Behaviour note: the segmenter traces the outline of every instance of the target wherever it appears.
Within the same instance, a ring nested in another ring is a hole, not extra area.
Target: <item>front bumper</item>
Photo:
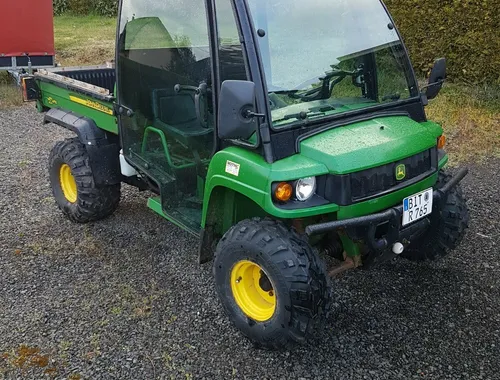
[[[429,218],[424,218],[402,229],[402,216],[403,210],[402,205],[390,208],[382,212],[354,218],[334,221],[306,226],[305,233],[310,236],[335,231],[344,230],[363,241],[368,245],[370,249],[380,252],[397,242],[411,241],[415,236],[420,234],[429,226],[431,222]],[[433,195],[436,206],[440,207],[442,201],[448,192],[456,186],[468,173],[468,168],[463,168],[458,171],[456,175],[441,188],[434,190]],[[376,238],[377,227],[387,222],[387,231],[382,237]],[[435,211],[429,217],[435,216]]]

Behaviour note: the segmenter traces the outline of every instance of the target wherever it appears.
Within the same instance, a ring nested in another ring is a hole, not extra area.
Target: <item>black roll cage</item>
[[[264,115],[259,121],[256,145],[240,140],[231,140],[231,144],[244,147],[248,149],[260,149],[266,161],[271,163],[298,153],[298,146],[302,135],[311,135],[342,125],[342,119],[348,123],[354,119],[374,117],[381,113],[399,113],[403,112],[417,122],[426,121],[424,106],[426,103],[422,96],[344,113],[319,120],[310,122],[306,121],[296,123],[288,129],[276,130],[272,128],[271,113],[264,67],[256,29],[252,18],[247,0],[230,0],[232,5],[247,68],[248,79],[256,84],[256,113]],[[211,54],[212,58],[212,75],[213,83],[220,83],[220,73],[217,20],[215,0],[205,0]],[[116,102],[118,108],[120,103],[120,84],[118,72],[119,45],[120,41],[121,17],[124,0],[119,0],[115,55],[116,85]],[[407,48],[384,2],[379,0],[388,16],[402,44],[411,76],[416,78]],[[213,86],[213,103],[214,115],[218,114],[219,86]],[[214,133],[214,154],[221,149],[222,145],[217,133]],[[276,142],[283,139],[290,143],[285,144]],[[123,147],[122,135],[120,133],[120,143]]]

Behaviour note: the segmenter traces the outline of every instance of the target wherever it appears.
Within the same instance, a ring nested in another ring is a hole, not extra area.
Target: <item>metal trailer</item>
[[[55,65],[54,29],[53,26],[53,8],[51,0],[5,0],[6,4],[2,4],[2,10],[0,14],[0,70],[7,70],[13,73],[37,68],[50,67]]]

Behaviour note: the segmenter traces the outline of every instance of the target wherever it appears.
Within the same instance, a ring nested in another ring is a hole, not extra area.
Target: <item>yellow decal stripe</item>
[[[91,100],[85,99],[70,95],[69,97],[71,101],[83,105],[87,107],[92,108],[109,115],[113,115],[113,110],[97,102]]]

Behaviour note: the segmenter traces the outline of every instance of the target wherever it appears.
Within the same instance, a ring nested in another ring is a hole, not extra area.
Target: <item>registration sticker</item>
[[[403,218],[402,225],[404,226],[412,223],[432,213],[433,201],[433,189],[431,188],[419,193],[418,193],[404,199],[403,202]]]
[[[225,171],[230,174],[235,176],[239,176],[240,166],[241,165],[234,162],[228,160],[226,163],[226,167]]]

